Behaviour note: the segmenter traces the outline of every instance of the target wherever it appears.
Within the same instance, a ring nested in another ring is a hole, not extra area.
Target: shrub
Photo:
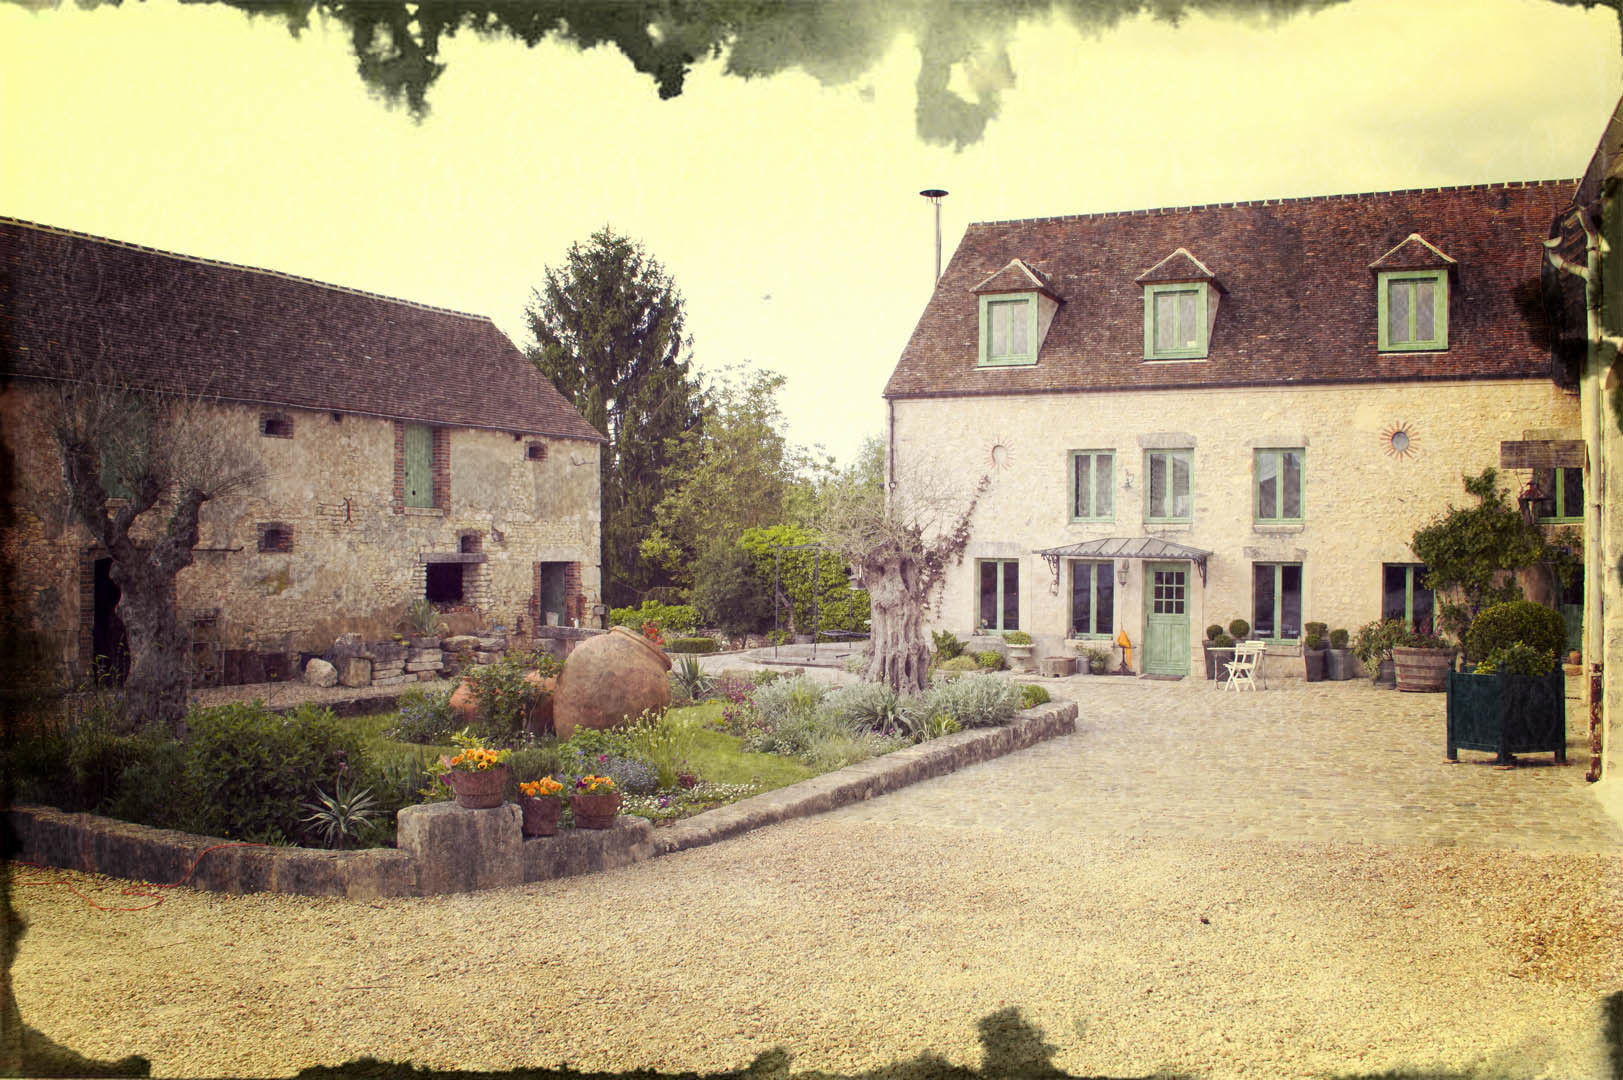
[[[718,648],[718,643],[714,638],[706,637],[680,637],[672,639],[664,648],[669,653],[686,653],[690,654],[715,652]]]
[[[632,756],[649,763],[657,773],[658,789],[669,790],[677,786],[679,777],[693,753],[694,736],[693,729],[688,722],[674,718],[669,712],[662,715],[649,711],[638,717],[626,730]]]
[[[378,778],[367,762],[357,733],[339,724],[332,712],[307,705],[286,716],[274,714],[261,701],[193,710],[187,717],[186,768],[189,803],[182,811],[193,830],[234,839],[271,828],[292,840],[307,836],[304,805],[314,785],[330,793],[341,776],[350,787],[373,786]]]
[[[1330,649],[1343,650],[1348,649],[1350,637],[1349,632],[1345,629],[1339,628],[1331,631],[1329,638]]]
[[[824,697],[822,707],[853,728],[882,732],[901,728],[900,703],[897,695],[887,684],[862,682],[835,688]]]
[[[1565,650],[1567,638],[1566,623],[1558,611],[1533,602],[1521,600],[1493,605],[1480,611],[1471,623],[1466,635],[1465,652],[1468,659],[1483,660],[1493,653],[1519,643],[1529,646],[1536,652],[1557,656]]]
[[[602,754],[629,756],[633,753],[632,737],[627,730],[611,728],[602,730],[583,727],[576,727],[568,741],[557,744],[560,751],[571,757],[578,754],[593,758]]]
[[[1229,623],[1227,629],[1228,635],[1237,640],[1244,640],[1249,638],[1251,633],[1251,624],[1242,618],[1236,618]]]
[[[961,641],[950,631],[934,631],[932,635],[935,655],[938,662],[943,662],[951,660],[962,655],[966,644]]]
[[[396,721],[386,732],[387,737],[397,740],[421,744],[448,744],[451,735],[463,726],[449,707],[450,689],[430,690],[414,686],[403,691],[399,699]]]
[[[1018,630],[1005,632],[1003,636],[1006,643],[1010,645],[1029,645],[1033,643],[1033,639],[1029,632]]]
[[[1021,691],[1016,684],[990,675],[966,675],[959,678],[934,685],[912,702],[911,709],[922,711],[925,716],[946,715],[953,717],[964,728],[991,726],[1006,723],[1020,708]]]
[[[1217,647],[1227,648],[1232,647],[1236,644],[1236,639],[1225,633],[1220,633],[1217,637],[1213,639],[1213,645]]]
[[[544,677],[555,676],[562,665],[548,653],[510,652],[492,664],[474,666],[464,672],[463,677],[478,707],[479,727],[488,738],[499,740],[511,738],[522,730],[526,711],[540,700],[543,691],[524,676],[535,669]]]
[[[698,616],[694,607],[687,605],[665,605],[652,600],[645,600],[639,608],[615,608],[610,610],[610,626],[625,626],[640,633],[645,623],[654,623],[663,633],[678,636],[691,634],[698,626]]]
[[[1519,641],[1490,653],[1475,669],[1477,674],[1488,674],[1501,673],[1540,677],[1548,674],[1556,668],[1556,661],[1553,654],[1538,650],[1523,642]]]
[[[1304,634],[1303,643],[1306,650],[1313,651],[1317,651],[1324,647],[1324,642],[1322,637],[1319,633],[1313,632]]]
[[[769,726],[775,728],[792,718],[809,716],[816,712],[828,690],[825,684],[802,675],[791,678],[778,679],[765,685],[758,685],[749,699],[754,709]]]
[[[683,698],[689,701],[704,701],[715,691],[715,683],[703,669],[697,657],[691,654],[681,656],[672,666],[669,676],[673,689],[673,697]]]
[[[870,734],[841,729],[817,733],[810,738],[801,757],[809,764],[822,771],[830,771],[868,759],[876,753]]]
[[[1032,684],[1021,684],[1020,689],[1020,709],[1030,709],[1042,704],[1048,703],[1052,700],[1049,692],[1043,686]]]
[[[515,749],[508,763],[512,783],[515,788],[518,783],[535,781],[548,776],[560,776],[566,774],[575,763],[574,754],[566,751],[563,744],[553,743],[542,744]]]
[[[980,670],[980,665],[975,657],[960,655],[938,665],[938,670],[946,672],[972,672]]]
[[[1219,624],[1212,624],[1205,629],[1205,639],[1209,641],[1214,641],[1223,634],[1224,630],[1223,626]]]
[[[976,663],[979,668],[989,671],[994,671],[1003,669],[1005,663],[1003,655],[995,650],[988,650],[976,653]]]

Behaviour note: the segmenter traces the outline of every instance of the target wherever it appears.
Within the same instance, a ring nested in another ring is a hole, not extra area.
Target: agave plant
[[[352,789],[346,792],[341,778],[334,784],[334,793],[330,795],[316,787],[317,802],[305,803],[305,808],[313,812],[300,820],[315,826],[327,846],[334,846],[343,851],[348,840],[375,825],[376,803],[369,788]]]
[[[703,670],[697,654],[682,654],[680,661],[673,669],[672,673],[676,682],[693,702],[704,701],[714,691],[714,683]]]

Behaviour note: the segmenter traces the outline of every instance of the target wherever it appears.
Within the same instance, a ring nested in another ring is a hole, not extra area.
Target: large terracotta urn
[[[667,707],[670,702],[669,670],[672,664],[664,651],[643,636],[625,627],[617,626],[578,645],[565,661],[552,696],[554,732],[559,739],[568,739],[578,725],[602,730],[620,725],[647,710]]]

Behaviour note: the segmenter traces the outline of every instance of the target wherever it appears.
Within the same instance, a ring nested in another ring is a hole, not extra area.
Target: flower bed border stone
[[[196,889],[232,893],[266,891],[354,899],[431,895],[521,884],[617,868],[657,856],[721,841],[760,827],[836,809],[1075,731],[1077,703],[1057,700],[1020,713],[1007,725],[969,730],[909,747],[657,828],[644,819],[621,815],[608,830],[565,830],[552,837],[520,838],[515,858],[506,830],[521,837],[519,808],[511,803],[492,810],[465,810],[447,802],[403,808],[396,830],[401,847],[343,851],[252,845],[39,806],[15,806],[5,810],[5,823],[17,843],[12,859],[138,881],[184,884]],[[494,859],[483,863],[481,848],[490,848]],[[466,843],[487,833],[489,842]]]

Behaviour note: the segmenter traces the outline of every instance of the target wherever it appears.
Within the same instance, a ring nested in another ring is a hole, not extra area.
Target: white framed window
[[[1070,489],[1070,520],[1074,522],[1106,522],[1114,520],[1113,490],[1114,480],[1114,452],[1106,450],[1080,450],[1071,452]]]
[[[1192,520],[1192,450],[1153,450],[1146,453],[1146,496],[1144,516],[1146,522],[1187,522]]]

